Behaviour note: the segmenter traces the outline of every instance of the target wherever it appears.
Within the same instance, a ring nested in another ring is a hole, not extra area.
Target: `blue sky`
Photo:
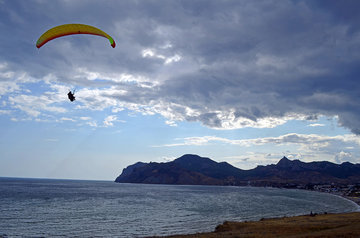
[[[0,0],[0,137],[0,176],[114,180],[125,167],[138,161],[167,162],[187,153],[208,157],[216,161],[226,161],[239,168],[248,169],[258,166],[277,163],[283,156],[304,161],[360,162],[360,53],[360,17],[357,10],[360,6],[359,1],[286,1],[218,1],[82,1]],[[81,23],[96,26],[113,37],[117,45],[114,50],[105,38],[87,35],[66,36],[49,42],[39,49],[34,46],[39,36],[51,27],[67,23]],[[76,101],[72,103],[66,98],[69,89],[76,89]]]

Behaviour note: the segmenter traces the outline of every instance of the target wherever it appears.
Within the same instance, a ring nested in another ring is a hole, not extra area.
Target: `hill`
[[[314,216],[306,215],[290,217],[262,219],[259,221],[248,221],[242,222],[226,221],[222,224],[218,225],[213,232],[184,235],[180,235],[166,236],[166,238],[245,238],[249,237],[256,238],[306,238],[313,237],[322,238],[320,237],[333,238],[343,237],[350,238],[358,238],[360,235],[360,212],[352,212],[354,213],[330,214],[323,214]]]
[[[305,163],[299,160],[290,160],[284,157],[275,165],[259,166],[253,169],[247,170],[243,170],[235,167],[225,162],[219,163],[208,158],[197,156],[199,155],[186,154],[173,161],[164,163],[145,163],[139,162],[124,169],[120,176],[116,178],[115,182],[124,183],[172,184],[207,185],[243,185],[264,186],[293,186],[315,184],[344,184],[358,183],[360,180],[360,164],[354,164],[347,162],[341,164],[337,164],[325,161]]]

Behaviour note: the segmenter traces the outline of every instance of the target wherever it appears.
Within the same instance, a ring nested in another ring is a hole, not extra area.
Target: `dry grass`
[[[234,237],[243,238],[270,238],[274,237],[279,238],[283,237],[290,238],[321,237],[321,238],[344,237],[349,237],[360,238],[360,212],[353,212],[355,213],[331,214],[311,216],[302,216],[267,219],[262,219],[261,221],[247,222],[225,222],[221,225],[217,226],[215,231],[210,233],[202,233],[190,235],[182,235],[168,236],[168,238],[226,238]]]

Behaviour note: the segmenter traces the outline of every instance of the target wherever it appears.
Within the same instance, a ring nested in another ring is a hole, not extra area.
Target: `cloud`
[[[234,166],[243,169],[252,169],[259,165],[261,165],[276,164],[279,160],[285,154],[274,154],[270,156],[266,153],[258,152],[247,152],[243,154],[245,155],[227,156],[223,157],[222,159],[228,162]]]
[[[79,119],[84,121],[91,120],[91,117],[80,117]]]
[[[47,96],[35,96],[22,94],[22,95],[15,96],[11,96],[9,97],[9,101],[13,108],[19,109],[27,114],[32,117],[38,117],[41,113],[41,111],[44,111],[58,113],[62,113],[66,112],[66,109],[62,107],[52,106],[51,105],[58,102]]]
[[[173,161],[177,158],[173,156],[168,157],[170,156],[164,156],[158,159],[161,161],[168,162],[169,162]]]
[[[337,155],[336,153],[335,160],[336,162],[340,164],[341,163],[345,162],[346,161],[351,161],[352,159],[352,154],[349,152],[340,151]]]
[[[30,1],[3,2],[0,10],[1,32],[11,32],[11,38],[6,34],[0,35],[0,95],[4,96],[27,87],[25,82],[11,80],[21,72],[31,79],[40,80],[49,84],[78,87],[77,99],[80,104],[77,109],[103,110],[107,108],[117,111],[126,109],[142,114],[161,114],[171,126],[178,121],[197,121],[208,127],[218,129],[232,129],[248,127],[271,128],[283,124],[289,120],[310,118],[322,115],[331,117],[338,116],[339,125],[350,129],[353,133],[360,134],[360,96],[359,71],[360,24],[359,18],[352,9],[358,9],[359,5],[356,1],[347,1],[340,4],[330,0],[328,5],[318,1],[148,1],[141,4],[131,1],[97,3],[92,1],[72,3],[61,1],[44,2]],[[102,37],[69,37],[52,41],[39,50],[35,49],[34,40],[47,29],[59,23],[73,21],[90,23],[109,33],[117,41],[117,47],[113,50]],[[23,95],[7,97],[12,106],[36,118],[44,112],[66,113],[61,106],[55,106],[50,102],[33,106],[26,103]],[[31,102],[38,101],[26,95]],[[90,14],[96,9],[97,14]]]
[[[113,122],[117,121],[117,117],[113,115],[109,115],[111,116],[107,116],[104,120],[103,123],[105,127],[107,127],[114,126]]]
[[[227,145],[243,147],[241,155],[237,155],[224,157],[227,161],[233,161],[237,163],[243,163],[245,158],[249,162],[254,163],[255,160],[261,164],[277,161],[280,157],[285,156],[291,158],[302,159],[306,161],[313,160],[327,160],[336,162],[345,161],[350,161],[356,163],[360,163],[360,137],[352,134],[339,135],[335,136],[331,136],[311,134],[304,134],[291,133],[275,137],[263,137],[252,139],[231,139],[215,136],[208,136],[177,138],[175,143],[153,146],[156,147],[167,147],[190,146],[220,146]],[[247,151],[250,146],[252,151],[257,151],[256,153]],[[273,152],[281,150],[284,152]],[[258,149],[262,148],[260,152]],[[278,149],[274,148],[275,145]],[[272,150],[271,154],[268,153]]]
[[[90,122],[86,122],[86,124],[92,127],[98,127],[98,125],[96,121],[88,121]]]
[[[314,123],[312,124],[307,125],[310,127],[324,127],[325,125],[326,124]]]
[[[173,127],[177,127],[177,125],[174,121],[168,120],[164,122],[166,123],[164,124],[166,124]]]
[[[72,118],[63,117],[59,119],[61,120],[59,121],[69,121],[76,122],[76,120]]]
[[[169,64],[175,62],[177,62],[181,60],[181,56],[180,56],[177,54],[176,54],[172,56],[166,56],[161,54],[157,54],[156,50],[152,49],[144,49],[142,52],[142,57],[147,58],[155,58],[160,59],[164,61],[164,64]],[[168,47],[162,48],[165,49],[170,48]]]
[[[10,114],[11,112],[12,111],[6,110],[0,110],[0,115]]]
[[[351,134],[345,135],[331,136],[327,136],[312,134],[303,134],[292,133],[274,137],[263,137],[252,139],[241,139],[237,140],[214,136],[189,137],[183,138],[178,138],[175,140],[183,140],[183,143],[166,144],[162,146],[169,147],[175,146],[194,145],[200,146],[203,145],[207,145],[211,142],[219,142],[227,144],[236,145],[247,147],[255,145],[276,144],[294,144],[312,146],[310,145],[324,146],[333,141],[337,141],[345,143],[351,143],[360,146],[360,137]]]

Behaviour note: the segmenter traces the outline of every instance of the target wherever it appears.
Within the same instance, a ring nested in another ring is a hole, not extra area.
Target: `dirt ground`
[[[308,215],[291,217],[264,219],[259,221],[243,222],[226,222],[216,227],[214,232],[206,233],[201,233],[189,235],[181,235],[167,236],[167,238],[231,238],[235,237],[240,238],[270,238],[274,237],[279,238],[283,237],[290,238],[306,238],[315,237],[328,238],[349,237],[360,238],[360,212],[352,212],[354,213],[331,214],[324,214],[313,216]]]

